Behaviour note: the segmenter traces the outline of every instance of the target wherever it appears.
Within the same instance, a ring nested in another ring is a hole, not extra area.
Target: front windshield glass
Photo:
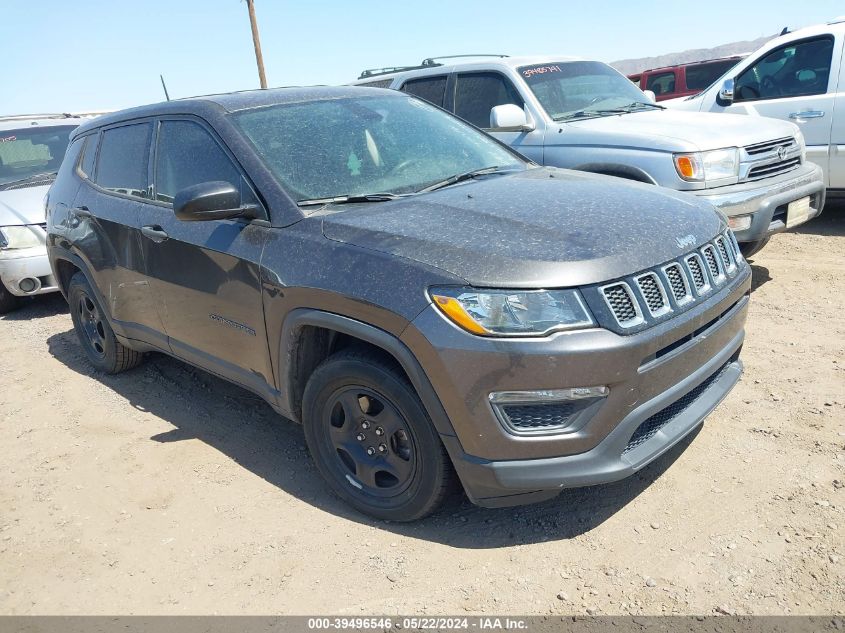
[[[543,64],[521,67],[519,72],[551,118],[557,120],[588,116],[600,116],[610,110],[635,107],[640,104],[644,107],[652,107],[643,93],[628,79],[607,65],[599,62],[585,61]]]
[[[20,129],[0,130],[0,186],[32,178],[36,176],[57,172],[60,166],[69,142],[69,136],[76,126],[50,126],[41,127],[34,126]]]
[[[331,99],[279,105],[239,112],[232,115],[236,124],[248,138],[273,174],[298,202],[339,197],[350,197],[381,193],[402,195],[415,192],[455,175],[492,167],[504,170],[525,168],[528,164],[481,132],[432,106],[412,97],[386,96]]]

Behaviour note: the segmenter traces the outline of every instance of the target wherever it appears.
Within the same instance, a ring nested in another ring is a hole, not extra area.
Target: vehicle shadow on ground
[[[22,298],[20,306],[13,311],[4,315],[0,315],[0,320],[11,321],[28,321],[36,319],[54,316],[57,314],[68,313],[68,305],[63,296],[59,292]]]
[[[73,329],[48,338],[49,352],[66,366],[107,386],[140,410],[151,412],[173,426],[173,430],[151,436],[152,441],[163,443],[199,439],[278,488],[331,514],[378,529],[461,548],[484,549],[572,538],[593,530],[633,500],[665,471],[694,439],[696,431],[657,461],[630,478],[613,484],[564,491],[555,499],[539,504],[514,508],[484,509],[474,506],[461,494],[454,494],[437,515],[409,524],[371,520],[353,510],[332,494],[322,481],[307,452],[301,426],[280,417],[264,401],[245,390],[167,356],[151,353],[140,368],[115,376],[97,373],[87,363]]]
[[[752,284],[751,291],[755,291],[760,287],[772,280],[769,269],[762,265],[754,264],[752,259],[750,263],[752,271]]]

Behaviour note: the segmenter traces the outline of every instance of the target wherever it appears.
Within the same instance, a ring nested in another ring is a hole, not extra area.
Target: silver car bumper
[[[58,286],[51,270],[45,246],[17,250],[9,250],[0,252],[0,282],[12,294],[18,296],[24,296],[41,294],[58,291]],[[22,281],[24,288],[32,290],[21,289]]]
[[[806,220],[812,219],[821,213],[825,200],[825,188],[822,169],[815,164],[807,162],[797,169],[778,177],[712,189],[708,189],[690,192],[713,204],[730,218],[745,215],[751,216],[751,224],[749,228],[734,231],[739,242],[756,241],[787,229],[787,208],[790,203],[806,197],[810,198],[810,211]]]

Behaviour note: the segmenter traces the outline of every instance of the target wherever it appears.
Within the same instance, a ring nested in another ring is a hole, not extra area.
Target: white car
[[[18,307],[21,297],[57,291],[58,287],[51,271],[46,251],[45,215],[44,198],[58,171],[68,145],[70,133],[86,119],[84,117],[61,115],[31,115],[0,117],[0,315]]]
[[[673,109],[753,115],[776,118],[798,124],[806,142],[807,159],[821,166],[828,195],[845,194],[845,69],[843,50],[845,46],[845,16],[824,24],[817,25],[787,33],[770,41],[746,58],[699,95],[661,102]]]

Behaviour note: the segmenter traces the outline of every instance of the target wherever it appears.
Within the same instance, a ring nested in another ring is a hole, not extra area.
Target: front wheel
[[[360,511],[380,520],[411,521],[427,516],[439,506],[452,484],[453,474],[451,464],[437,433],[414,390],[402,373],[384,358],[367,350],[350,349],[336,353],[321,364],[309,379],[303,398],[303,424],[307,444],[318,469],[336,494]]]
[[[766,237],[760,240],[748,242],[743,242],[739,243],[741,254],[747,259],[754,255],[764,248],[768,243],[771,237]]]

